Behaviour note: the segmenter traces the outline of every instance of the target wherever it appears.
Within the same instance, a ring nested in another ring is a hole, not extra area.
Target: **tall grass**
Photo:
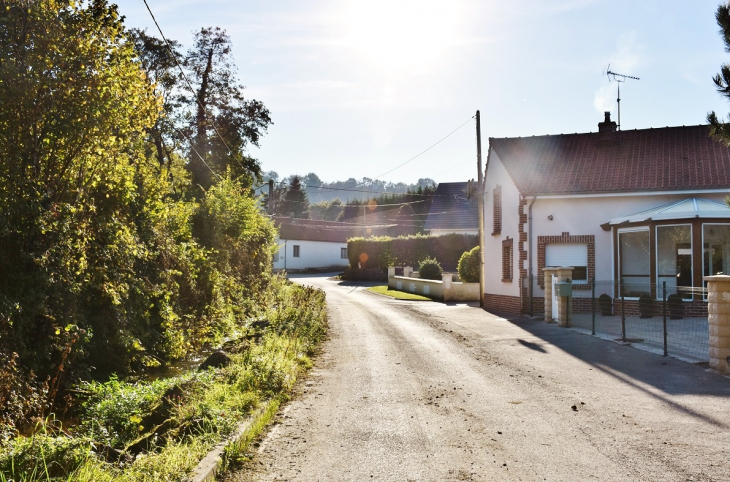
[[[270,422],[302,372],[311,367],[311,356],[326,334],[327,324],[323,292],[282,282],[273,294],[266,315],[270,324],[244,353],[232,355],[228,367],[202,372],[190,372],[183,375],[153,382],[126,381],[113,378],[105,383],[85,383],[77,389],[85,398],[77,425],[66,428],[45,420],[33,436],[17,436],[0,446],[0,482],[63,480],[84,481],[139,481],[182,480],[211,448],[231,434],[240,423],[247,421],[249,425],[243,436],[226,450],[226,459],[232,461],[245,458],[250,444]],[[164,393],[175,393],[174,397],[163,398]],[[114,454],[106,459],[101,455],[105,452]]]

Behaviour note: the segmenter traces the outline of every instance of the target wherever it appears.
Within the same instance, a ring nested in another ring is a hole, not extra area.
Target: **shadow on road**
[[[524,317],[505,319],[534,336],[567,353],[591,365],[597,369],[643,392],[677,410],[721,428],[730,428],[729,422],[696,411],[667,397],[666,395],[694,395],[730,398],[730,379],[714,372],[710,371],[699,365],[687,363],[595,337]],[[538,344],[519,339],[520,344],[530,349],[545,353],[545,349]]]

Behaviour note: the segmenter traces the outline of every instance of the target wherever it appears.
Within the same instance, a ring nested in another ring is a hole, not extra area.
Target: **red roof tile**
[[[498,155],[522,195],[547,194],[624,192],[724,188],[730,188],[730,148],[709,137],[709,126],[688,126],[613,132],[538,136],[526,138],[490,138],[490,146]]]

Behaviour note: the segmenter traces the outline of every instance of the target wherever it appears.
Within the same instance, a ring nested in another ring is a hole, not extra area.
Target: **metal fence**
[[[707,289],[703,288],[668,286],[667,281],[660,284],[603,281],[587,281],[583,287],[573,283],[573,295],[570,301],[569,327],[604,338],[625,342],[658,354],[669,355],[692,362],[707,362],[709,358],[709,334],[707,310]],[[544,299],[533,295],[532,299],[523,299],[523,309],[531,306],[535,314],[543,313]],[[537,291],[537,285],[531,290],[523,290],[524,294]]]

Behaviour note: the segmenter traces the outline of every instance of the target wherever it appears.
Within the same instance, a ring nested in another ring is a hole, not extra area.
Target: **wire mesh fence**
[[[573,293],[570,303],[569,327],[604,338],[625,342],[658,354],[669,355],[693,362],[707,362],[709,358],[709,336],[706,288],[676,286],[666,282],[654,284],[640,280],[631,282],[589,281],[583,286],[573,284]],[[523,299],[523,309],[531,308],[534,313],[543,313],[544,299],[533,295],[531,299],[526,295]],[[537,285],[531,290],[525,289],[522,293],[537,292]],[[526,288],[530,285],[525,282],[522,288]]]

